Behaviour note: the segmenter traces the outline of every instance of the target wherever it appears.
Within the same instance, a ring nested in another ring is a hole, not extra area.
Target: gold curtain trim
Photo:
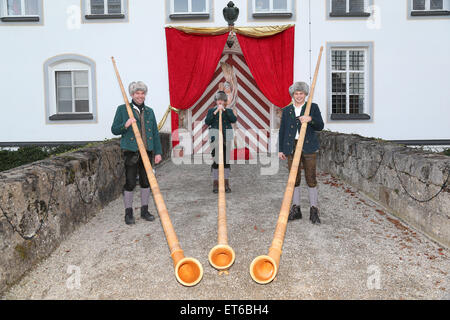
[[[158,131],[160,131],[164,125],[167,120],[168,116],[171,110],[179,114],[180,110],[173,107],[169,105],[169,106],[166,111],[162,119],[161,120],[158,125]]]
[[[293,24],[288,24],[290,25],[270,26],[242,27],[196,27],[174,26],[169,26],[166,28],[174,28],[183,32],[191,34],[198,34],[217,35],[221,35],[233,31],[239,34],[251,37],[263,37],[272,36],[276,34],[280,33],[286,30],[291,27],[296,26]]]

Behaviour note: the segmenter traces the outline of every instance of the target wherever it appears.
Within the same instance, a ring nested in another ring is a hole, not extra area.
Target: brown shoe
[[[231,189],[229,185],[229,179],[225,179],[225,191],[226,193],[230,193],[231,191]]]
[[[213,183],[213,191],[214,193],[218,193],[218,180],[214,180]]]

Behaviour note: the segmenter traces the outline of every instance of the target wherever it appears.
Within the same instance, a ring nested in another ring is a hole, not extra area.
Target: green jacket
[[[110,131],[115,135],[122,135],[120,145],[122,149],[137,152],[138,148],[135,136],[131,125],[126,130],[125,124],[129,117],[124,103],[117,108],[114,120]],[[162,155],[162,150],[156,119],[153,111],[149,106],[144,106],[144,116],[147,140],[147,151],[154,151],[155,155]],[[141,129],[138,111],[133,108],[133,114],[140,131]],[[131,102],[129,106],[132,106]]]
[[[222,127],[224,138],[227,142],[233,140],[233,130],[231,124],[236,122],[237,118],[234,114],[232,109],[228,108],[222,113]],[[205,119],[205,124],[208,125],[211,142],[215,142],[215,137],[218,133],[219,125],[219,112],[215,116],[214,113],[218,107],[214,107],[209,109],[207,115]],[[215,131],[210,129],[216,129]]]

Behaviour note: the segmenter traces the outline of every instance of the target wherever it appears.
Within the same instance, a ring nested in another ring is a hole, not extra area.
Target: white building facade
[[[113,137],[110,129],[117,106],[124,103],[110,58],[115,57],[125,87],[132,81],[141,80],[148,84],[149,90],[146,103],[153,108],[158,121],[162,118],[170,103],[165,33],[164,28],[169,25],[201,27],[227,26],[222,11],[229,1],[224,0],[0,0],[0,38],[2,46],[0,53],[0,103],[3,121],[0,127],[0,143],[7,146],[19,143],[76,142],[99,141]],[[325,48],[314,99],[320,108],[328,130],[390,140],[409,140],[450,141],[450,0],[235,0],[233,4],[241,10],[235,26],[295,25],[294,81],[311,81],[320,46]],[[164,126],[163,131],[170,132],[170,120]]]

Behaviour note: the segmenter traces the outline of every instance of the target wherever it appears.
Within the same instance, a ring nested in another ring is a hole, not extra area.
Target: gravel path
[[[135,226],[124,225],[122,198],[118,199],[99,212],[91,221],[77,230],[47,259],[39,264],[4,295],[2,299],[281,299],[450,299],[450,251],[441,247],[388,213],[385,209],[341,181],[325,173],[319,173],[319,196],[322,224],[318,226],[310,224],[306,184],[302,178],[302,203],[303,219],[288,224],[278,276],[272,283],[264,286],[256,284],[250,277],[249,265],[256,256],[267,253],[272,239],[288,175],[287,168],[283,164],[278,174],[273,176],[261,176],[259,165],[233,165],[231,185],[233,192],[227,195],[228,236],[230,246],[236,251],[236,260],[228,275],[221,275],[209,265],[207,256],[210,249],[216,244],[217,196],[212,193],[208,165],[189,165],[177,166],[169,161],[158,168],[157,178],[176,232],[185,255],[197,258],[203,265],[204,277],[197,286],[190,288],[183,287],[176,281],[166,240],[158,218],[153,222],[142,221],[138,213]],[[139,207],[139,193],[136,189],[134,204]]]

